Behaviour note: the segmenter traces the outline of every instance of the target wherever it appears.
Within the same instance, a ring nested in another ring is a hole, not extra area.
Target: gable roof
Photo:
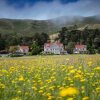
[[[20,49],[28,49],[29,51],[29,46],[19,46]]]
[[[45,43],[44,46],[45,48],[49,48],[54,45],[59,47],[63,47],[63,44],[58,42],[56,43]]]
[[[82,48],[86,48],[86,45],[75,45],[75,48],[82,49]]]

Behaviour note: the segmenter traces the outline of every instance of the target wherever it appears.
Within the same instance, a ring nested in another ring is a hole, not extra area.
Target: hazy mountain
[[[74,24],[78,25],[91,24],[100,24],[100,16],[99,15],[97,16],[91,16],[87,17],[77,16],[71,16],[73,17],[68,16],[64,16],[50,20],[55,24],[58,25],[67,25],[65,26],[72,25],[76,25]]]
[[[75,25],[75,24],[77,25],[79,29],[84,29],[85,27],[92,28],[99,28],[100,30],[100,16],[91,16],[87,17],[75,16],[72,17],[68,16],[61,16],[63,17],[53,18],[55,19],[43,20],[25,20],[9,19],[0,19],[0,33],[6,34],[10,33],[14,33],[15,32],[20,34],[21,35],[31,36],[33,34],[37,32],[44,32],[49,33],[51,34],[60,30],[62,26],[63,27],[67,27],[71,25]]]

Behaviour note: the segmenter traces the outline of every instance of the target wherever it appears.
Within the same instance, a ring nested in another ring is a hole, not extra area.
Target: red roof
[[[46,43],[45,42],[44,47],[49,47],[55,44],[56,45],[60,47],[64,46],[63,45],[62,43]]]
[[[18,46],[22,49],[29,49],[29,46]]]
[[[75,48],[81,49],[82,48],[86,48],[86,45],[75,45]]]

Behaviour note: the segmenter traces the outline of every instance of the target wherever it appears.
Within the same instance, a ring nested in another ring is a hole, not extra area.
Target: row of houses
[[[44,46],[44,51],[42,51],[46,54],[52,53],[55,54],[67,54],[67,51],[64,50],[64,47],[62,43],[58,42],[55,42],[51,43],[45,43]],[[75,47],[73,51],[73,53],[77,53],[75,54],[81,53],[85,53],[87,51],[86,46],[87,45],[83,45],[81,44],[79,45],[75,45]],[[18,52],[26,54],[29,52],[29,46],[17,46],[17,48],[16,52]],[[14,48],[14,46],[9,47],[12,48]]]
[[[53,42],[55,43],[45,43],[44,46],[44,53],[48,53],[59,54],[67,54],[67,51],[64,50],[64,48],[63,44],[58,42]],[[86,45],[78,44],[80,45],[75,45],[75,47],[73,51],[73,53],[77,53],[76,54],[80,53],[84,53],[88,50],[87,49]]]

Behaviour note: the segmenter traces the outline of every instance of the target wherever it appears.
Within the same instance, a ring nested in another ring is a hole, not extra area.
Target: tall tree
[[[42,49],[45,42],[46,43],[49,38],[48,34],[44,33],[38,34],[40,33],[35,33],[33,37],[33,39]]]
[[[36,42],[34,41],[31,47],[31,53],[32,55],[36,55],[40,53],[41,52],[40,48]]]
[[[75,42],[69,42],[67,48],[67,52],[70,54],[72,54],[75,47]]]

